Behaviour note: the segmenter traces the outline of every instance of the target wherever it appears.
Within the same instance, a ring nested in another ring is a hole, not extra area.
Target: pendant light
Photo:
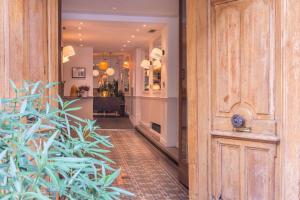
[[[100,61],[97,65],[99,69],[103,71],[107,70],[108,67],[108,63],[104,56],[106,55],[103,53],[103,59],[105,60]]]
[[[73,47],[74,46],[69,45],[64,47],[63,46],[62,55],[63,59],[62,61],[63,63],[67,63],[70,59],[68,58],[75,55],[75,51]]]
[[[98,77],[100,74],[99,69],[98,71],[97,66],[94,66],[93,69],[93,77]]]
[[[150,69],[151,63],[149,60],[145,59],[141,62],[141,65],[140,66],[145,69]]]
[[[110,65],[108,69],[107,67],[106,74],[109,76],[113,76],[115,72],[115,71],[112,67],[112,54],[110,51]]]
[[[159,48],[154,48],[151,52],[150,57],[155,60],[161,60],[163,55],[164,55],[164,50],[163,50]]]
[[[127,56],[126,59],[123,63],[123,68],[125,68],[129,69],[130,67],[129,59]]]
[[[161,69],[162,65],[161,61],[159,60],[154,60],[152,66],[153,64],[153,69],[156,70]]]

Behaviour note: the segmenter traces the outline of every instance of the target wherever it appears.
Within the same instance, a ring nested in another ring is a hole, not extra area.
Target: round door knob
[[[245,124],[245,119],[241,116],[237,114],[236,114],[232,116],[231,121],[233,127],[236,128],[243,128]]]

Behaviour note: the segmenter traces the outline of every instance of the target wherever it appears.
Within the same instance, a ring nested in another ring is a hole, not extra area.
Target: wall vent
[[[151,128],[158,133],[161,133],[161,125],[153,122],[151,124]]]

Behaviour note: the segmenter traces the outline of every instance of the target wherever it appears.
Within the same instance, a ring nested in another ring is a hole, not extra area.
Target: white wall
[[[69,62],[63,64],[62,69],[62,80],[65,81],[64,90],[64,96],[70,96],[70,92],[72,85],[76,85],[78,87],[82,85],[86,85],[90,87],[89,91],[88,96],[93,96],[93,77],[92,73],[93,69],[93,48],[91,47],[74,47],[74,48],[76,55],[71,57]],[[86,78],[72,78],[72,67],[85,67],[86,69]]]
[[[178,106],[179,78],[179,31],[178,18],[171,18],[163,30],[161,35],[162,47],[165,51],[162,61],[161,87],[161,91],[155,91],[150,88],[150,91],[144,91],[144,83],[143,70],[140,66],[141,61],[145,58],[145,54],[146,50],[139,48],[132,52],[136,64],[131,68],[133,91],[133,96],[126,97],[126,107],[131,109],[126,110],[129,112],[131,121],[136,125],[142,124],[150,129],[151,122],[159,123],[161,126],[160,142],[168,147],[178,147],[178,132],[179,110]],[[158,38],[153,38],[153,40],[149,42],[149,53],[153,48],[153,43]],[[152,71],[150,71],[150,84],[152,84]]]
[[[74,48],[76,55],[71,57],[69,62],[63,64],[62,69],[62,80],[65,81],[64,90],[64,96],[70,96],[70,90],[72,86],[72,85],[76,85],[78,87],[82,85],[86,85],[90,87],[90,89],[88,95],[90,97],[94,96],[93,95],[93,77],[92,73],[93,67],[93,48],[89,47],[74,47]],[[72,106],[77,107],[81,107],[82,109],[78,111],[74,111],[73,114],[85,119],[93,119],[93,100],[92,98],[88,98],[84,99],[81,99]],[[72,78],[72,67],[85,67],[86,69],[86,78],[82,79],[76,78],[77,79]],[[65,100],[69,100],[71,99],[67,99]]]

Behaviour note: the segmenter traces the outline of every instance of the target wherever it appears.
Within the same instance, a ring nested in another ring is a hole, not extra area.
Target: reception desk
[[[125,111],[123,110],[125,110],[124,105],[125,107],[124,97],[94,97],[93,107],[93,112],[96,114],[101,114],[114,113],[118,115],[123,116]]]

